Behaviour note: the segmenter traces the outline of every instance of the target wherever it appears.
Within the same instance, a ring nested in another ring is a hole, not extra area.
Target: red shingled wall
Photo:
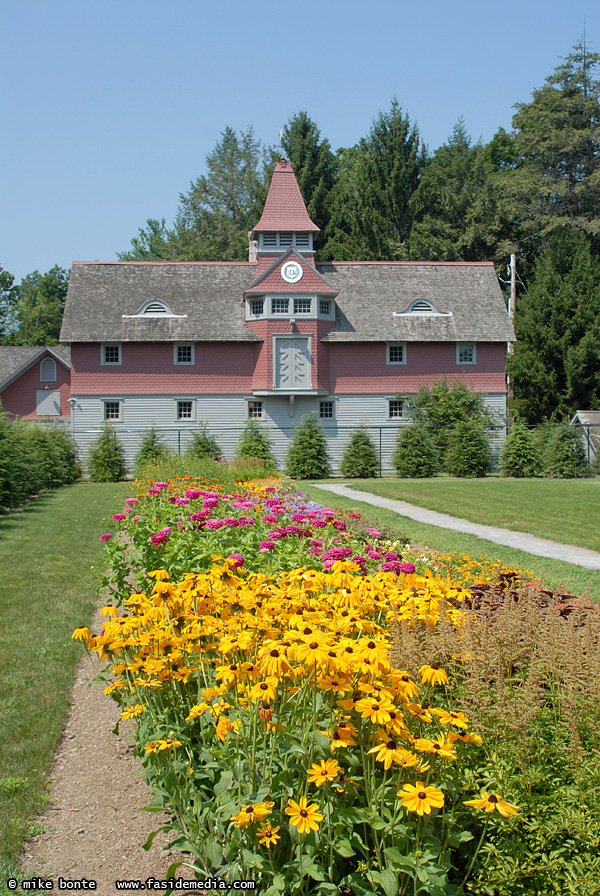
[[[70,416],[70,405],[68,400],[70,393],[70,377],[69,370],[56,360],[56,382],[40,381],[40,367],[42,358],[5,389],[0,396],[3,410],[12,416],[19,416],[23,418],[35,420],[52,418],[38,418],[36,412],[36,391],[48,387],[47,391],[61,391],[61,416]]]

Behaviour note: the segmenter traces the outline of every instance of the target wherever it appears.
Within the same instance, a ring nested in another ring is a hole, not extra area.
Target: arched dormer
[[[180,319],[188,316],[185,314],[180,314],[172,311],[165,301],[153,298],[146,301],[138,310],[131,314],[123,314],[122,317],[130,319],[135,318],[153,318],[157,319],[164,318],[175,318]]]
[[[431,300],[423,298],[416,298],[409,303],[401,312],[393,312],[393,315],[398,317],[403,316],[452,316],[452,312],[446,312],[439,310]]]

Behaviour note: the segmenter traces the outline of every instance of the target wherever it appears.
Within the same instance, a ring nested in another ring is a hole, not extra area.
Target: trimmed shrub
[[[222,451],[215,437],[208,433],[208,425],[206,421],[200,421],[199,426],[197,431],[193,432],[188,454],[192,457],[201,459],[206,457],[218,460],[222,455]]]
[[[542,470],[542,461],[538,443],[532,432],[520,421],[516,421],[511,429],[501,453],[501,474],[505,477],[521,478],[539,476]]]
[[[139,448],[134,460],[134,468],[137,472],[152,464],[159,464],[170,456],[170,452],[161,433],[153,423],[144,433],[140,442]]]
[[[74,482],[82,475],[82,470],[77,458],[77,447],[71,435],[64,427],[58,426],[49,427],[36,425],[31,427],[29,433],[34,449],[38,455],[44,478],[46,487],[56,487]]]
[[[88,472],[91,479],[97,482],[115,482],[124,479],[128,473],[125,463],[123,446],[113,426],[105,422],[98,438],[90,447],[88,458]]]
[[[273,469],[276,468],[276,463],[271,452],[271,443],[267,433],[263,431],[256,419],[252,418],[248,418],[236,449],[236,456],[240,458],[258,458],[262,460],[266,466]]]
[[[301,421],[295,429],[292,441],[287,452],[286,465],[286,471],[294,479],[316,479],[325,478],[331,475],[326,438],[315,412],[310,412],[302,417]]]
[[[580,432],[574,427],[566,425],[554,427],[546,441],[543,457],[544,475],[550,478],[575,478],[575,476],[582,478],[588,475],[589,470]]]
[[[458,422],[451,433],[445,458],[445,468],[450,475],[462,478],[484,477],[489,471],[491,466],[491,454],[488,440],[485,433],[483,424],[475,419]]]
[[[344,451],[339,473],[348,478],[373,478],[378,476],[379,466],[378,453],[365,427],[361,426],[353,432],[349,442]]]
[[[413,424],[399,429],[396,447],[392,457],[392,463],[399,478],[426,478],[435,476],[439,468],[439,456],[433,440],[425,427],[417,424]]]

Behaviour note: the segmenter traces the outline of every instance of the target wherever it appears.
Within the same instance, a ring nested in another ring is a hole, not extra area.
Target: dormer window
[[[271,314],[276,315],[287,315],[289,312],[289,304],[290,300],[287,298],[271,298]]]
[[[438,309],[432,301],[422,298],[418,298],[411,301],[401,312],[393,312],[394,317],[403,316],[452,316],[452,312],[445,312]]]
[[[125,314],[121,316],[126,319],[137,318],[186,318],[188,314],[180,314],[172,311],[168,305],[164,301],[156,299],[149,299],[139,309],[132,314]]]
[[[254,299],[249,301],[249,312],[251,316],[256,317],[263,315],[264,303],[264,299]]]

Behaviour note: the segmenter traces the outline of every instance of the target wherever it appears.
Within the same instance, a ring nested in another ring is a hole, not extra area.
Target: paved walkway
[[[600,553],[574,546],[564,545],[524,533],[475,523],[425,509],[402,501],[390,499],[337,484],[326,484],[314,482],[314,487],[348,498],[367,503],[387,509],[414,520],[431,525],[468,533],[495,543],[511,547],[532,554],[551,558],[574,564],[589,569],[600,570]]]

